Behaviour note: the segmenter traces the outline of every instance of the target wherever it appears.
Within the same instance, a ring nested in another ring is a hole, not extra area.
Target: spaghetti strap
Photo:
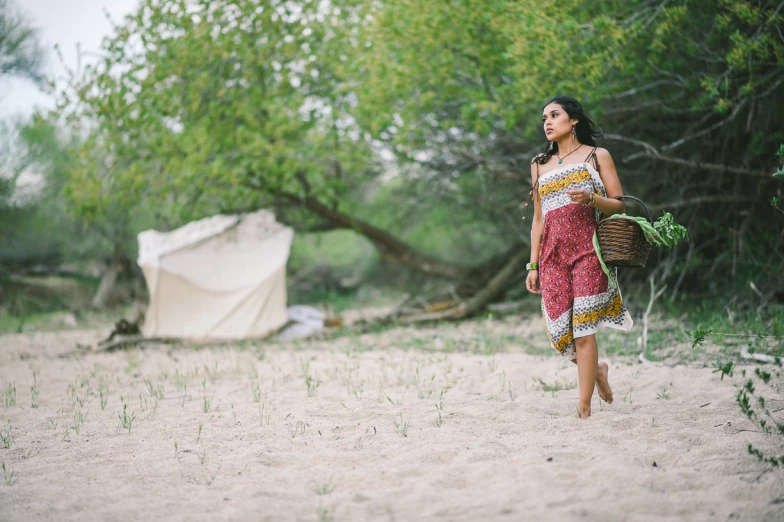
[[[536,161],[536,178],[535,182],[533,186],[534,189],[538,186],[540,174],[539,173],[539,163],[540,162]]]
[[[538,192],[540,174],[539,171],[539,163],[537,160],[536,165],[536,177],[537,175],[535,182],[532,187],[531,198],[531,202],[535,198]]]
[[[539,173],[539,159],[544,155],[540,153],[536,155],[533,159],[531,163],[535,163],[536,165],[536,179],[532,186],[532,190],[536,190],[537,186],[538,186],[540,174]]]
[[[536,179],[532,186],[531,190],[529,193],[529,198],[528,202],[524,206],[524,212],[522,217],[522,221],[525,221],[528,209],[533,202],[536,195],[537,195],[539,182],[539,161],[540,155],[536,155],[532,161],[532,164],[536,162]]]
[[[594,167],[598,173],[600,169],[599,166],[598,158],[595,153],[598,147],[594,147],[587,156],[584,161],[585,163],[589,162],[590,159],[593,159],[594,163]]]

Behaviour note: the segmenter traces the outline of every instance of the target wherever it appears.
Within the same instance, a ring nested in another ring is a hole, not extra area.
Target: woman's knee
[[[592,346],[596,343],[595,339],[595,335],[587,335],[589,336],[577,337],[574,339],[575,343],[575,348],[578,350],[587,348]]]

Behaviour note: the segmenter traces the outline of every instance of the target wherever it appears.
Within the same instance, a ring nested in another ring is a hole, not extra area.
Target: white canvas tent
[[[173,337],[189,339],[234,339],[263,337],[287,323],[285,271],[293,235],[291,229],[277,222],[271,212],[263,211],[241,215],[219,215],[203,219],[166,233],[149,230],[139,234],[139,265],[143,271],[151,297],[142,333],[149,337]]]

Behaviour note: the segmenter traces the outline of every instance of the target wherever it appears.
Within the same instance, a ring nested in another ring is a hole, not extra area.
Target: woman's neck
[[[573,140],[569,134],[569,136],[561,139],[557,141],[558,145],[558,155],[561,157],[571,153],[583,145],[577,139]]]

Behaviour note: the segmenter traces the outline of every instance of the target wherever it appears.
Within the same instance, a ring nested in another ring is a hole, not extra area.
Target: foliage
[[[31,27],[29,23],[8,0],[0,0],[0,78],[7,76],[25,77],[37,82],[42,82],[40,71],[42,52],[38,39],[37,30]]]
[[[720,373],[722,381],[725,375],[731,377],[733,376],[734,368],[734,361],[729,361],[723,362],[719,359],[716,360],[714,373]]]
[[[712,328],[702,329],[699,328],[692,332],[688,331],[685,332],[691,340],[692,344],[692,348],[698,346],[702,346],[705,342],[708,335],[712,333]]]
[[[16,189],[20,177],[29,164],[29,159],[21,150],[21,141],[18,136],[15,125],[10,122],[0,122],[0,239],[4,244],[8,244],[18,236],[16,230],[29,216],[22,203],[26,195]]]
[[[106,59],[65,90],[61,104],[70,122],[93,121],[78,164],[73,171],[71,198],[78,212],[91,220],[102,218],[115,204],[129,209],[144,202],[158,206],[161,217],[177,222],[222,210],[249,209],[267,205],[279,210],[307,193],[331,205],[343,204],[351,186],[361,182],[372,165],[372,154],[347,112],[353,101],[344,72],[351,48],[351,21],[356,15],[349,4],[343,10],[308,1],[297,8],[286,2],[227,1],[147,0],[120,26],[105,47]]]
[[[784,421],[776,417],[770,407],[770,401],[763,396],[761,389],[771,392],[775,390],[775,385],[770,382],[774,373],[780,377],[780,368],[772,368],[770,372],[763,368],[757,367],[751,375],[747,375],[745,368],[742,372],[744,381],[737,388],[736,401],[742,413],[759,427],[765,435],[772,437],[778,440],[777,448],[781,448],[784,441]],[[761,461],[774,467],[784,466],[784,455],[771,455],[749,443],[747,449],[750,454],[756,457]]]
[[[781,144],[776,154],[780,159],[781,162],[784,163],[784,144]],[[774,177],[783,177],[784,175],[784,166],[782,166],[777,169],[773,174]]]
[[[325,222],[309,213],[312,199],[331,211],[351,212],[404,237],[423,231],[416,241],[438,253],[464,251],[443,237],[464,238],[461,229],[473,221],[489,239],[474,260],[491,258],[513,246],[525,248],[529,232],[518,230],[519,207],[528,190],[531,157],[546,144],[536,116],[549,96],[564,92],[579,98],[605,129],[625,190],[643,198],[655,209],[670,209],[689,230],[692,242],[657,255],[651,264],[671,290],[714,294],[729,283],[753,300],[748,281],[764,280],[764,302],[773,302],[784,289],[781,252],[784,239],[769,220],[778,213],[766,203],[781,190],[772,174],[784,136],[774,115],[784,111],[784,43],[779,36],[784,15],[776,2],[761,0],[721,1],[705,5],[686,1],[566,0],[555,10],[542,0],[378,3],[367,1],[301,2],[146,0],[105,40],[104,60],[60,90],[60,113],[82,139],[68,176],[67,195],[74,211],[84,220],[128,222],[131,209],[150,208],[162,229],[215,212],[269,207],[299,230],[324,228]],[[380,186],[398,184],[381,213],[367,204]],[[445,226],[427,229],[418,217],[440,214]],[[628,277],[648,277],[644,269]]]
[[[10,217],[0,220],[0,232],[11,247],[0,256],[0,263],[9,264],[25,263],[52,266],[65,262],[102,261],[113,254],[113,245],[122,245],[121,250],[135,252],[135,231],[147,224],[131,217],[143,214],[144,209],[112,208],[100,222],[92,223],[88,228],[81,216],[75,215],[66,195],[74,189],[70,178],[79,148],[83,145],[77,136],[71,135],[40,117],[36,116],[29,121],[21,122],[14,128],[15,136],[13,147],[17,155],[17,169],[24,172],[35,181],[26,192],[16,189],[10,216],[17,215],[16,220]]]
[[[370,85],[359,93],[358,119],[404,161],[426,167],[412,170],[414,176],[429,179],[429,193],[461,210],[468,206],[480,207],[494,225],[497,236],[513,243],[519,236],[508,218],[516,214],[527,193],[530,157],[545,144],[536,115],[548,97],[563,91],[580,99],[606,130],[625,189],[658,207],[672,210],[698,240],[691,248],[674,250],[669,266],[685,262],[686,278],[671,270],[678,281],[673,290],[715,291],[705,273],[724,273],[740,283],[754,276],[770,279],[769,296],[782,289],[781,262],[770,262],[770,251],[782,249],[780,237],[766,224],[769,217],[758,195],[775,191],[769,152],[781,144],[782,133],[770,110],[783,111],[784,53],[781,38],[782,15],[775,2],[721,2],[708,6],[685,2],[566,2],[554,11],[537,2],[467,2],[449,3],[397,2],[380,7],[376,24],[366,27],[368,52],[361,63]],[[733,242],[728,239],[741,221],[744,238]],[[722,212],[703,218],[719,204]],[[468,183],[480,180],[472,191]]]
[[[665,213],[654,222],[653,227],[656,232],[655,238],[658,244],[672,248],[677,244],[679,240],[684,239],[688,241],[688,232],[686,228],[674,222],[672,214],[668,212],[663,212]]]

